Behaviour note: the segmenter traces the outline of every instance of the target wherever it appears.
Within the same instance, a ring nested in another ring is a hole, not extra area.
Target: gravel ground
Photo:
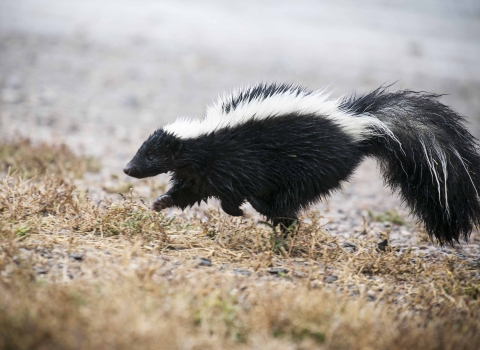
[[[480,136],[480,45],[478,39],[480,28],[480,5],[474,1],[413,1],[401,2],[374,0],[360,3],[350,0],[334,2],[296,2],[295,7],[287,2],[231,2],[209,1],[195,2],[151,1],[85,1],[73,3],[56,0],[3,0],[0,5],[0,135],[24,134],[36,139],[66,142],[77,151],[98,156],[104,167],[101,174],[92,179],[92,187],[119,181],[130,181],[121,171],[145,137],[157,127],[182,115],[201,117],[207,104],[219,94],[236,86],[262,81],[276,81],[300,83],[312,88],[330,86],[336,96],[354,91],[365,92],[382,84],[398,81],[394,88],[408,88],[449,94],[442,100],[468,117],[473,134]],[[391,244],[427,251],[439,251],[427,241],[401,204],[384,186],[373,161],[368,161],[360,167],[352,181],[328,201],[317,206],[330,223],[326,227],[331,234],[347,238],[362,232],[363,217],[393,211],[406,221],[404,226],[382,222],[375,223],[377,232],[390,232]],[[480,254],[480,238],[475,232],[469,245],[444,250],[476,259]],[[147,192],[143,195],[152,199],[156,194]]]

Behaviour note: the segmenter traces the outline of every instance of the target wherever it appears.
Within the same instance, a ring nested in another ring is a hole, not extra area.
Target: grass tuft
[[[53,145],[44,142],[34,143],[28,138],[16,138],[13,140],[0,142],[0,172],[21,173],[23,177],[30,178],[40,174],[48,173],[64,177],[81,178],[85,172],[98,172],[101,167],[99,161],[92,157],[81,157],[72,152],[65,144]]]

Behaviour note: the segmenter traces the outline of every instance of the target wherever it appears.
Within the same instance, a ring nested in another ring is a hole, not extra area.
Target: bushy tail
[[[477,141],[467,130],[463,124],[465,119],[438,101],[439,95],[405,90],[391,93],[383,87],[368,94],[358,97],[353,96],[342,101],[341,108],[351,114],[361,117],[366,115],[378,118],[387,127],[382,130],[373,130],[372,136],[362,142],[368,153],[380,161],[381,170],[386,182],[391,188],[398,189],[402,198],[423,222],[429,235],[437,238],[440,244],[452,244],[462,238],[467,240],[473,228],[480,225],[480,159]]]

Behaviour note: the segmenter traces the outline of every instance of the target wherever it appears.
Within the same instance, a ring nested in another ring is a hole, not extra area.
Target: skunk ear
[[[173,139],[175,140],[172,140],[169,146],[171,154],[174,159],[180,154],[183,146],[183,142],[182,141],[178,139]]]

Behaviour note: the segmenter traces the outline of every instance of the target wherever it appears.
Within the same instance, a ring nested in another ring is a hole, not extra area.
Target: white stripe
[[[469,178],[471,183],[472,183],[473,187],[475,190],[477,198],[480,198],[476,187],[470,175],[470,173],[463,159],[459,153],[455,148],[454,150],[453,150],[455,154],[458,158],[462,164]]]
[[[228,112],[223,111],[222,106],[235,99],[242,90],[238,91],[219,99],[217,103],[207,109],[205,118],[201,120],[185,118],[180,118],[175,122],[162,128],[182,139],[196,138],[219,129],[240,125],[252,119],[259,120],[266,118],[282,116],[290,114],[313,115],[331,120],[341,127],[345,132],[358,141],[363,140],[374,134],[386,134],[396,140],[390,129],[376,117],[367,114],[361,115],[352,114],[339,108],[341,99],[329,99],[330,95],[321,90],[309,94],[293,87],[289,91],[277,93],[267,98],[261,96],[251,101],[240,102],[236,107]],[[247,88],[243,90],[246,95],[251,88]],[[377,130],[371,129],[374,125]]]

